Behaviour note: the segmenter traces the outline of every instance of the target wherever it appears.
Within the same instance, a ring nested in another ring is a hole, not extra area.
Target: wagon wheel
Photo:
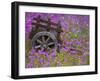
[[[44,50],[42,51],[53,49],[51,48],[56,48],[57,46],[57,41],[55,37],[52,33],[48,32],[44,31],[46,32],[40,32],[35,35],[32,40],[32,45],[34,49],[39,50]]]

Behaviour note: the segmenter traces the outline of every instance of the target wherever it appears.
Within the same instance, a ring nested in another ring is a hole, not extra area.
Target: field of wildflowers
[[[25,59],[25,67],[28,68],[50,67],[67,66],[74,66],[85,65],[89,65],[89,15],[72,14],[63,14],[47,13],[40,13],[26,12],[25,15],[25,56],[26,54]],[[52,20],[50,21],[57,23],[59,21],[61,21],[61,24],[63,32],[62,32],[60,36],[62,41],[62,47],[60,48],[60,52],[57,52],[55,48],[51,49],[50,52],[46,51],[39,50],[38,52],[34,51],[36,50],[32,48],[32,40],[29,39],[29,33],[32,27],[31,25],[32,19],[38,16],[39,15],[40,15],[42,19],[47,19],[48,17]]]

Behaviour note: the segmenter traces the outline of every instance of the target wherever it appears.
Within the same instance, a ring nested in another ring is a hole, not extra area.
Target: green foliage
[[[86,58],[86,64],[90,64],[89,55],[87,55]]]
[[[69,38],[72,39],[78,39],[79,37],[79,33],[78,32],[74,33],[75,32],[70,32],[69,34]]]
[[[30,49],[31,49],[31,44],[32,46],[31,40],[25,40],[25,52],[27,55]]]
[[[27,55],[25,59],[26,63],[27,65],[30,61],[30,60]]]
[[[55,66],[58,64],[55,62],[51,62],[50,65],[54,67]]]
[[[64,61],[64,55],[61,53],[57,53],[57,57],[60,62]]]
[[[39,65],[38,59],[36,58],[35,58],[33,63],[34,67],[38,67]]]
[[[81,28],[80,37],[87,37],[88,34],[89,36],[89,32],[87,28],[85,27],[83,27]]]

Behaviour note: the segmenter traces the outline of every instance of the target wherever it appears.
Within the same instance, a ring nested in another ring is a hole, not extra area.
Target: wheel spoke
[[[38,45],[34,47],[36,48],[36,49],[41,47],[41,45]]]
[[[49,45],[47,46],[52,45],[54,44],[54,42],[51,42],[47,44]]]
[[[46,41],[47,43],[50,38],[49,36]]]
[[[42,42],[42,40],[41,42],[38,38],[37,41],[37,42],[41,44]]]
[[[42,41],[45,42],[45,39],[43,35],[42,37]]]

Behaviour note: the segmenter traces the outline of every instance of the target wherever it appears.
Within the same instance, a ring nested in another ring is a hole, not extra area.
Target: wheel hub
[[[48,47],[47,46],[44,42],[43,47],[44,48]]]

